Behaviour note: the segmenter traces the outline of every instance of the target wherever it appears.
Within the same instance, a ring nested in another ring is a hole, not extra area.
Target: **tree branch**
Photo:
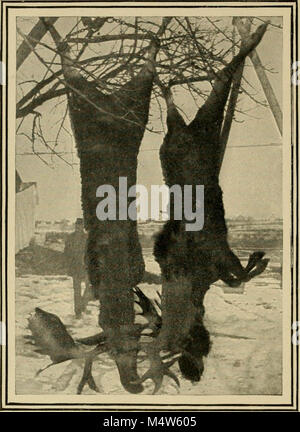
[[[48,78],[43,80],[36,84],[36,86],[29,91],[17,104],[17,110],[19,109],[28,101],[43,89],[43,88],[49,84],[56,78],[62,74],[62,70],[61,70],[57,72],[56,72]]]
[[[98,43],[114,41],[131,40],[152,40],[152,39],[151,35],[143,34],[121,34],[117,35],[107,35],[97,36],[93,38],[90,39],[77,37],[77,38],[72,37],[67,39],[66,40],[67,43]]]
[[[34,110],[45,102],[55,98],[63,95],[66,94],[66,88],[61,88],[63,89],[54,90],[52,89],[47,92],[40,95],[35,98],[28,104],[25,107],[17,109],[16,116],[16,118],[21,118],[34,113]]]

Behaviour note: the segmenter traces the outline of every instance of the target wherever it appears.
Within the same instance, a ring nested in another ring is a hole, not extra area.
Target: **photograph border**
[[[9,105],[15,103],[9,100],[9,87],[14,85],[14,80],[10,79],[9,68],[8,11],[15,9],[72,9],[76,6],[87,9],[104,8],[136,8],[137,12],[141,8],[169,9],[174,7],[187,9],[194,8],[289,8],[291,12],[291,18],[290,53],[291,65],[297,60],[299,51],[298,38],[298,5],[296,0],[285,2],[276,2],[272,1],[256,2],[243,1],[219,2],[212,1],[206,2],[162,2],[140,1],[132,2],[122,1],[114,2],[106,0],[100,2],[96,1],[67,2],[31,1],[19,2],[6,0],[1,2],[1,27],[2,31],[1,44],[2,61],[6,70],[6,83],[2,86],[1,99],[2,116],[1,114],[2,146],[1,162],[2,170],[1,184],[2,222],[1,226],[2,250],[2,284],[0,305],[1,309],[1,322],[5,322],[5,339],[6,345],[1,345],[1,409],[7,411],[91,411],[95,410],[110,411],[162,411],[169,410],[192,411],[247,411],[251,410],[266,411],[299,411],[299,345],[292,345],[292,323],[299,320],[298,270],[299,236],[298,226],[299,212],[298,189],[299,176],[298,123],[299,110],[298,101],[298,86],[291,85],[291,156],[292,160],[290,177],[291,197],[291,205],[290,209],[291,221],[290,245],[291,249],[291,317],[291,354],[291,402],[286,404],[252,403],[165,403],[155,402],[156,396],[153,396],[153,403],[137,402],[118,403],[80,402],[81,396],[75,396],[78,402],[57,402],[53,403],[17,402],[9,400],[8,363],[8,352],[10,341],[8,318],[9,314],[8,305],[9,288],[8,283],[8,272],[9,236],[8,232],[9,202],[9,190],[15,186],[10,184],[8,175],[9,167],[8,153],[9,141]],[[68,399],[70,395],[54,395],[58,399]],[[258,398],[277,397],[281,396],[259,395]],[[223,395],[210,395],[214,397],[220,399]],[[175,401],[178,396],[173,396]],[[136,400],[142,399],[136,396]]]

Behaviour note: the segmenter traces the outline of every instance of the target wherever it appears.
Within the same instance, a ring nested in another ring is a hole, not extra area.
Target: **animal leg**
[[[261,251],[257,251],[253,253],[249,256],[249,258],[246,268],[245,266],[245,271],[249,273],[264,256],[265,254],[265,252]]]
[[[224,112],[225,107],[229,94],[233,77],[240,64],[242,64],[249,53],[258,45],[264,34],[268,24],[263,24],[256,29],[256,30],[248,39],[244,41],[238,54],[236,54],[233,58],[222,70],[215,74],[215,76],[212,90],[205,103],[198,111],[193,121],[189,124],[189,128],[193,130],[198,128],[202,129],[204,124],[209,124],[213,125],[215,139],[213,140],[214,144],[214,151],[218,154],[220,150],[220,143],[218,137],[220,136]]]
[[[249,274],[249,280],[258,275],[262,273],[266,268],[269,262],[269,259],[263,259],[259,261],[254,269],[255,270],[250,271]]]
[[[269,261],[268,259],[262,259],[265,253],[261,252],[256,252],[250,255],[246,268],[243,268],[237,256],[230,250],[226,254],[226,264],[221,266],[220,279],[222,280],[230,286],[235,287],[239,286],[243,282],[247,282],[254,277],[262,273],[265,269]],[[231,276],[232,273],[235,277]]]

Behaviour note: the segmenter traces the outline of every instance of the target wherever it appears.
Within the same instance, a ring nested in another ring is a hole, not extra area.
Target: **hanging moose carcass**
[[[230,249],[227,239],[227,228],[225,223],[222,191],[219,185],[219,168],[221,153],[221,130],[225,107],[229,94],[234,74],[249,53],[258,45],[266,30],[267,24],[262,24],[247,40],[243,41],[239,52],[225,68],[215,75],[212,91],[204,104],[198,111],[193,121],[187,125],[174,104],[170,88],[163,89],[167,105],[167,121],[168,131],[160,150],[161,163],[166,184],[171,187],[178,184],[183,189],[185,185],[204,185],[204,225],[200,231],[186,231],[186,225],[191,222],[185,219],[183,208],[181,213],[182,219],[176,221],[174,196],[170,193],[170,218],[156,238],[154,253],[156,259],[160,266],[163,278],[162,291],[162,326],[157,340],[143,347],[150,357],[150,368],[137,383],[141,383],[150,377],[155,383],[154,393],[159,389],[165,374],[175,378],[169,368],[177,359],[183,376],[191,381],[199,381],[204,370],[203,357],[208,355],[210,347],[210,336],[203,323],[204,311],[204,297],[211,284],[220,279],[233,288],[263,272],[269,261],[263,258],[264,252],[255,252],[250,255],[247,265],[244,269],[238,258]],[[197,211],[197,202],[193,190],[193,210]],[[163,360],[159,355],[164,352]]]
[[[134,304],[132,288],[141,281],[144,271],[144,263],[138,238],[136,221],[119,218],[119,201],[116,202],[117,211],[116,220],[99,220],[95,212],[98,204],[97,190],[100,185],[107,185],[114,190],[119,198],[119,177],[127,177],[126,202],[127,209],[134,198],[128,198],[128,189],[136,184],[137,164],[137,157],[148,119],[151,94],[155,72],[155,61],[159,48],[159,36],[163,34],[171,18],[164,18],[157,35],[153,37],[148,49],[148,58],[138,74],[116,92],[108,95],[102,92],[97,81],[90,82],[83,75],[72,59],[68,44],[62,41],[56,29],[44,18],[43,20],[56,44],[61,60],[64,78],[67,88],[69,110],[79,158],[82,187],[82,204],[85,227],[88,233],[87,252],[88,274],[95,293],[100,302],[99,324],[105,332],[108,350],[115,360],[119,371],[121,383],[128,392],[138,393],[143,390],[143,385],[132,383],[138,379],[137,371],[138,335],[134,320]]]

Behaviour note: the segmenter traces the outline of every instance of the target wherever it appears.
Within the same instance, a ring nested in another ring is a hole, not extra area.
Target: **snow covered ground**
[[[159,394],[202,395],[280,395],[282,390],[282,300],[280,262],[280,254],[277,249],[267,254],[271,259],[270,264],[265,272],[248,283],[245,287],[244,293],[236,294],[224,292],[222,284],[212,286],[205,298],[206,314],[205,321],[212,338],[212,349],[205,361],[205,370],[201,382],[193,384],[181,377],[177,364],[171,368],[179,377],[181,385],[179,391],[168,377],[164,377],[164,383]],[[34,351],[34,347],[26,342],[24,336],[31,334],[27,328],[27,317],[37,306],[47,311],[58,315],[74,338],[92,335],[98,332],[98,304],[91,301],[86,312],[80,320],[75,320],[73,312],[73,295],[71,279],[66,276],[47,276],[27,275],[17,278],[16,283],[16,393],[33,395],[42,394],[76,394],[76,389],[82,374],[83,361],[79,360],[70,361],[51,367],[35,378],[37,370],[49,363],[49,358]],[[108,355],[104,354],[96,359],[93,366],[93,375],[100,390],[105,394],[127,394],[120,384],[115,364]],[[145,250],[144,254],[147,270],[159,274],[159,269],[152,256],[150,250]],[[155,296],[156,291],[161,288],[157,285],[139,284],[140,288],[149,296]],[[145,385],[145,394],[151,394],[154,384],[149,380]],[[148,362],[142,362],[139,367],[140,375],[146,370]],[[94,394],[86,385],[82,394]],[[243,251],[242,256],[247,257],[249,251]]]

